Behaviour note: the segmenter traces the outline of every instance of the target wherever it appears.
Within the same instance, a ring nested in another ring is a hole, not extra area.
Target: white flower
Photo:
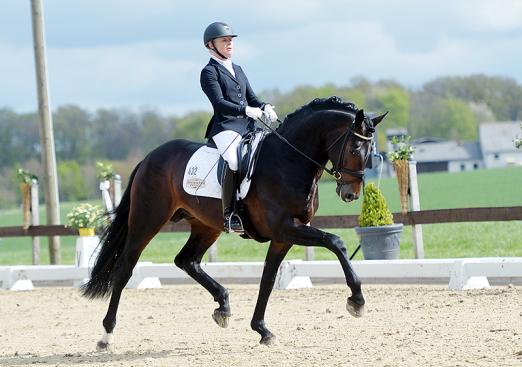
[[[102,224],[103,218],[103,211],[100,206],[85,203],[73,208],[71,212],[67,214],[68,221],[68,225],[73,228],[91,228],[96,227]]]

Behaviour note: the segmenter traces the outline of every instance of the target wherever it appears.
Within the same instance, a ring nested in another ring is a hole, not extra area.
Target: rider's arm
[[[220,113],[226,115],[245,115],[245,106],[227,101],[224,97],[218,81],[218,77],[214,68],[204,68],[201,73],[200,80],[201,86],[205,94],[206,94],[214,108],[215,113]]]

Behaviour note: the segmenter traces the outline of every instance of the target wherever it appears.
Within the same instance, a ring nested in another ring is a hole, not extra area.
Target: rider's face
[[[233,37],[226,36],[228,37],[221,37],[214,39],[214,45],[217,50],[224,56],[229,59],[232,57],[233,51]]]

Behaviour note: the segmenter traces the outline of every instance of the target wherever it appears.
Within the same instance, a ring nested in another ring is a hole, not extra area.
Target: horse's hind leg
[[[229,318],[231,316],[228,291],[205,272],[203,270],[200,265],[202,257],[208,249],[220,235],[221,231],[206,226],[198,222],[191,222],[191,234],[187,242],[175,258],[174,263],[205,288],[213,297],[216,302],[220,305],[214,312],[212,316],[215,322],[222,327],[227,327]]]
[[[97,344],[97,351],[111,350],[113,341],[113,333],[116,323],[116,315],[122,291],[125,286],[132,275],[132,271],[138,260],[140,254],[127,251],[123,252],[120,259],[118,262],[118,274],[115,275],[113,283],[113,287],[110,301],[107,313],[103,321],[104,332],[101,339]]]
[[[104,350],[111,349],[111,344],[113,340],[113,333],[116,323],[116,316],[121,295],[124,288],[132,275],[133,270],[142,252],[152,239],[169,219],[171,215],[171,211],[168,202],[164,201],[160,204],[158,200],[155,200],[156,206],[150,206],[139,205],[132,208],[129,218],[129,226],[124,248],[121,254],[116,261],[112,286],[112,293],[107,313],[103,321],[104,332],[102,338],[97,345],[97,350]]]
[[[267,303],[273,287],[279,266],[289,250],[293,246],[283,243],[279,243],[272,241],[270,245],[266,256],[265,263],[261,280],[259,293],[251,323],[251,327],[261,335],[260,344],[270,345],[275,341],[275,337],[268,329],[265,324],[264,317]]]

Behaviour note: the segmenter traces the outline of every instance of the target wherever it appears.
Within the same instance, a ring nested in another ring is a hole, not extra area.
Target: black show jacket
[[[201,72],[200,81],[202,89],[205,93],[213,106],[214,114],[210,121],[206,131],[205,138],[210,138],[222,131],[227,130],[234,130],[242,135],[253,127],[253,120],[248,118],[245,112],[246,106],[263,108],[265,103],[259,101],[252,89],[246,76],[240,66],[232,64],[236,77],[234,77],[225,67],[215,60],[211,58],[209,62]]]

